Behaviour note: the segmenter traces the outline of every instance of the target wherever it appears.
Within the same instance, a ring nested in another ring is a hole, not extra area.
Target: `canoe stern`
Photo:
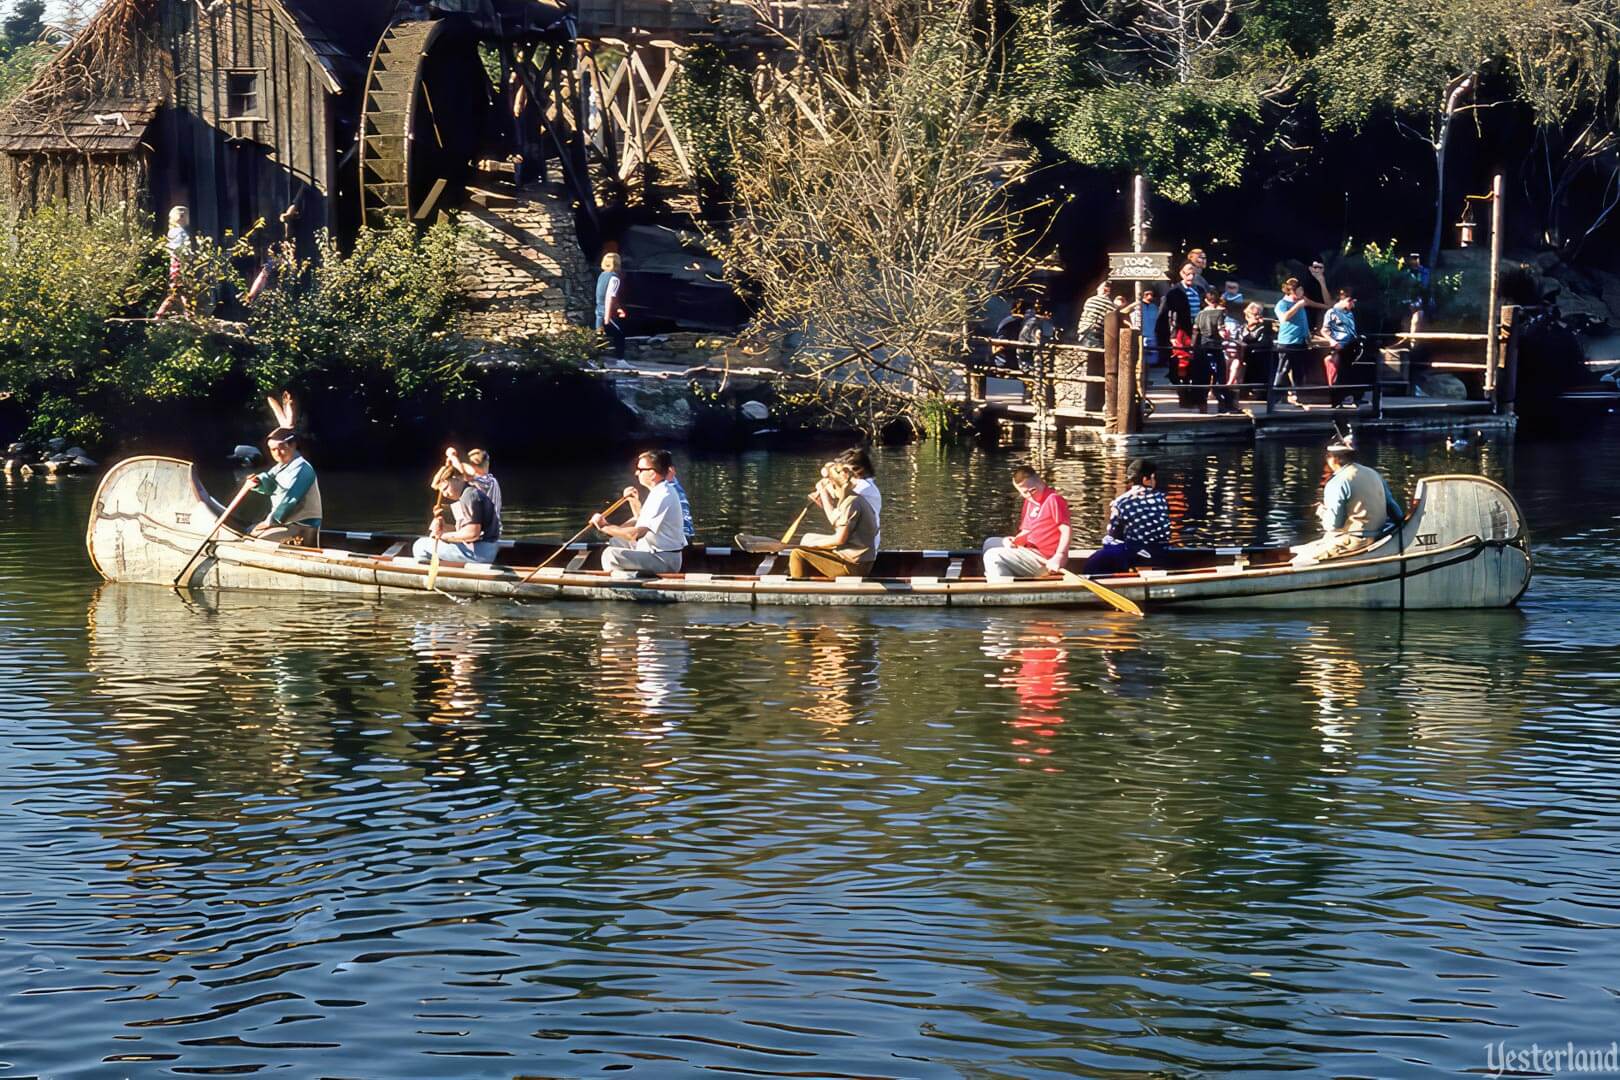
[[[93,564],[106,580],[170,584],[215,523],[221,508],[208,499],[196,479],[192,463],[167,457],[144,456],[123,460],[107,472],[95,493],[85,541]]]

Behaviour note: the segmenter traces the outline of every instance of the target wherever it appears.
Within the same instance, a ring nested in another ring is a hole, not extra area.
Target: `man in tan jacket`
[[[1324,533],[1322,538],[1294,549],[1294,565],[1305,565],[1351,554],[1368,546],[1392,523],[1399,523],[1404,516],[1380,473],[1372,467],[1358,463],[1353,435],[1335,438],[1326,451],[1334,474],[1325,486],[1318,514]]]

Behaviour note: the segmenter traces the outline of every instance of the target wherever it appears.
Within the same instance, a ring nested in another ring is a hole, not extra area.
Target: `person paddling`
[[[831,534],[806,533],[790,554],[789,573],[793,579],[808,579],[813,571],[829,578],[845,576],[866,576],[870,572],[877,553],[877,518],[866,499],[855,493],[853,470],[841,460],[824,465],[815,493],[810,498],[824,509],[834,530]]]
[[[445,451],[447,462],[451,470],[465,476],[470,484],[478,488],[491,502],[495,519],[495,532],[500,533],[504,509],[500,484],[491,472],[492,461],[488,452],[479,448],[471,449],[463,460],[454,446]]]
[[[678,573],[681,568],[686,537],[679,499],[668,482],[672,469],[672,456],[668,451],[656,450],[642,453],[637,457],[634,469],[637,482],[649,490],[644,501],[637,486],[627,487],[623,494],[637,517],[629,525],[610,525],[602,513],[593,514],[590,523],[607,537],[609,546],[602,554],[602,568],[607,571],[622,570],[653,573]]]
[[[497,556],[500,524],[491,499],[462,473],[446,469],[436,488],[450,506],[455,525],[446,530],[444,519],[436,514],[431,521],[428,536],[419,539],[413,544],[412,555],[419,562],[431,561],[436,546],[439,557],[464,562],[492,563]]]
[[[267,435],[266,442],[270,457],[277,463],[267,471],[250,475],[246,481],[252,490],[270,497],[271,503],[267,517],[251,529],[254,537],[302,546],[318,546],[323,511],[321,495],[314,467],[299,451],[293,403],[290,395],[284,393],[280,399],[267,399],[279,425]]]

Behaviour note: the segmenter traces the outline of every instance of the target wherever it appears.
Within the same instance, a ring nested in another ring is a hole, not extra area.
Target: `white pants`
[[[1004,547],[1004,537],[990,537],[983,544],[983,561],[985,577],[991,580],[1009,580],[1019,578],[1034,578],[1044,576],[1048,571],[1047,561],[1031,547]]]
[[[601,563],[604,571],[623,570],[654,573],[675,573],[680,571],[682,563],[682,552],[656,552],[637,549],[629,542],[613,536],[602,554]]]

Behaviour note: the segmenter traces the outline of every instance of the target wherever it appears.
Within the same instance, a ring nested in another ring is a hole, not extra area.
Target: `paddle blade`
[[[1129,598],[1094,581],[1089,578],[1064,568],[1062,572],[1065,581],[1082,585],[1107,604],[1119,611],[1141,617],[1145,615],[1143,609]]]
[[[789,545],[774,538],[749,534],[735,534],[734,539],[734,544],[738,549],[750,553],[761,554],[776,553],[781,551]]]

